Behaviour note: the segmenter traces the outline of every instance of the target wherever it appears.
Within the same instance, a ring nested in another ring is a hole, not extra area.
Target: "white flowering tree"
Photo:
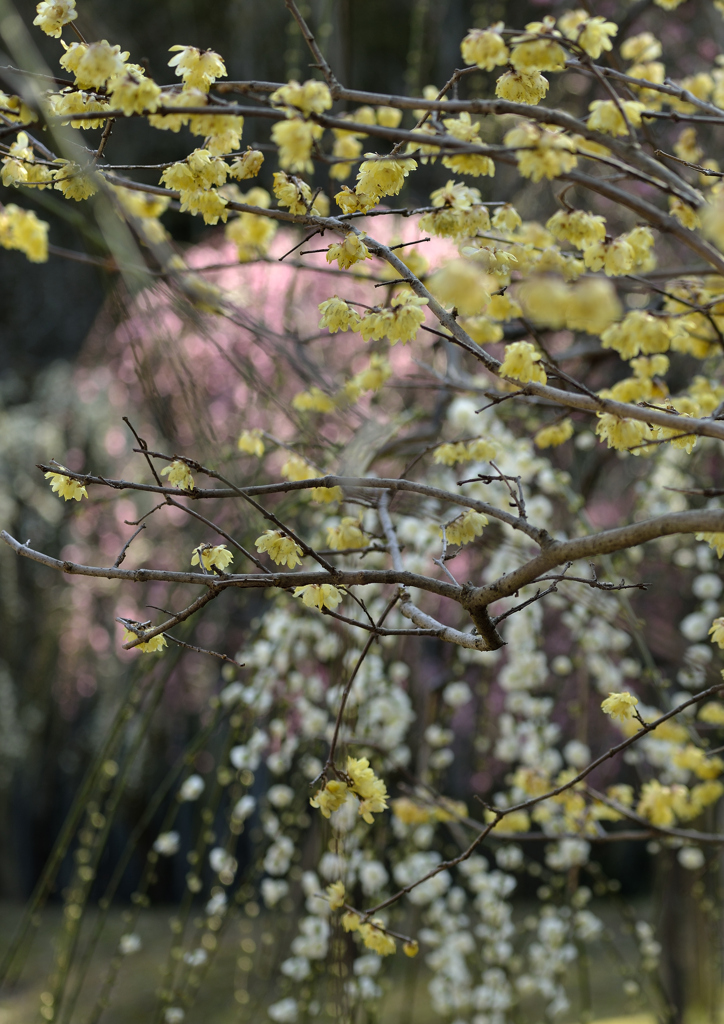
[[[324,1016],[373,1019],[395,952],[424,956],[433,1011],[446,1021],[500,1024],[512,1019],[590,1015],[589,947],[615,939],[614,928],[587,905],[619,884],[606,878],[596,852],[616,841],[644,843],[671,871],[692,872],[702,935],[717,933],[723,710],[719,648],[724,648],[718,560],[724,553],[720,442],[724,439],[724,213],[718,164],[707,154],[724,119],[724,72],[717,63],[681,81],[668,79],[656,30],[680,4],[660,0],[647,30],[571,8],[522,27],[473,29],[461,42],[462,68],[418,97],[346,89],[293,0],[284,1],[311,54],[312,77],[304,83],[230,82],[220,54],[172,44],[172,83],[156,83],[118,44],[86,39],[75,0],[42,0],[34,24],[58,41],[62,80],[43,66],[19,19],[9,13],[0,29],[22,69],[15,94],[0,94],[4,200],[51,188],[91,209],[132,298],[127,339],[142,378],[178,404],[199,382],[203,345],[220,356],[208,431],[200,405],[181,404],[184,432],[155,447],[131,426],[133,455],[123,476],[70,468],[47,457],[40,469],[65,502],[133,501],[129,532],[112,565],[50,555],[3,531],[16,554],[118,596],[119,649],[143,661],[90,768],[2,969],[14,978],[66,853],[75,856],[54,972],[40,1002],[44,1020],[72,1021],[113,896],[137,847],[145,852],[128,919],[88,1019],[101,1020],[125,961],[143,945],[144,916],[165,858],[186,856],[189,867],[152,1019],[179,1023],[201,1001],[211,962],[225,941],[242,943],[229,994],[243,1017],[252,1009],[282,1024]],[[133,763],[181,655],[213,660],[220,673],[201,728],[148,803],[100,897],[93,884]],[[653,925],[623,908],[634,952],[609,963],[632,1007],[678,1016],[695,996],[661,960]],[[196,137],[186,158],[158,167],[113,164],[114,128],[124,121]],[[55,254],[46,225],[27,205],[0,206],[0,244],[38,262]],[[208,244],[223,257],[202,266],[185,256],[161,220],[169,207],[226,229]],[[224,640],[201,645],[203,616],[243,592],[255,610],[237,652]],[[302,282],[280,318],[272,303],[225,284],[229,268],[288,274]],[[183,374],[144,360],[143,326],[165,321],[172,361],[196,331]],[[272,969],[251,935],[258,914],[279,922]],[[511,901],[519,879],[536,878],[538,908],[518,923]],[[425,205],[404,204],[422,164],[440,179]],[[719,998],[719,965],[707,940],[708,998]],[[257,145],[241,148],[244,122],[257,119]],[[214,749],[213,773],[191,768],[206,749]],[[99,912],[82,935],[87,909],[96,901]],[[153,607],[150,620],[123,604]]]

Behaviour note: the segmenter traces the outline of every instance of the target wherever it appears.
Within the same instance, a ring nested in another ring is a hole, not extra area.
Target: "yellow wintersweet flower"
[[[342,595],[338,589],[330,584],[310,584],[303,586],[295,587],[294,596],[301,596],[304,604],[311,608],[317,607],[320,611],[325,608],[333,611],[342,602]]]
[[[442,161],[443,166],[462,174],[468,174],[474,176],[495,176],[495,166],[493,160],[488,156],[477,154],[464,153],[459,155],[443,156]],[[473,122],[468,112],[463,112],[458,117],[444,119],[443,123],[448,134],[465,142],[480,144],[480,124]]]
[[[396,948],[395,940],[384,931],[384,923],[379,918],[374,918],[368,923],[364,923],[359,925],[358,929],[363,940],[365,946],[382,956],[390,955],[395,952]]]
[[[76,0],[41,0],[36,7],[37,15],[32,23],[40,28],[46,34],[55,38],[60,38],[63,26],[73,21],[78,17],[75,8]]]
[[[161,104],[161,88],[153,81],[145,77],[128,73],[112,80],[110,90],[112,106],[122,110],[125,115],[129,117],[135,113],[154,112]]]
[[[279,148],[279,162],[281,167],[292,172],[305,172],[309,174],[313,173],[313,164],[311,158],[312,147],[315,140],[321,138],[324,129],[319,125],[297,118],[275,122],[272,131],[272,139]]]
[[[382,812],[387,806],[387,791],[385,783],[377,777],[366,758],[356,759],[348,756],[347,763],[347,773],[352,781],[351,788],[361,799],[359,813],[368,824],[374,823],[373,814]]]
[[[347,911],[341,918],[341,923],[345,931],[348,932],[356,931],[359,929],[360,919],[358,912]]]
[[[360,317],[346,302],[335,295],[319,304],[318,308],[322,314],[319,324],[320,329],[326,327],[332,334],[339,331],[356,330],[360,321]]]
[[[288,117],[292,117],[299,111],[306,117],[313,113],[321,114],[332,107],[332,97],[326,84],[317,80],[308,80],[302,84],[293,80],[271,93],[270,101],[273,106],[284,107]]]
[[[265,255],[277,231],[278,223],[265,217],[246,212],[242,212],[226,225],[225,234],[237,247],[239,262],[247,262]],[[255,187],[239,197],[241,202],[267,210],[271,204],[271,196],[263,188]]]
[[[307,207],[312,198],[311,190],[308,184],[298,179],[292,179],[283,171],[273,173],[273,190],[280,206],[287,207],[292,214],[299,215],[307,213]]]
[[[624,114],[631,127],[639,127],[641,123],[641,115],[647,106],[641,102],[621,100],[617,103],[612,100],[595,100],[589,106],[590,113],[587,123],[589,129],[616,136],[628,135],[628,128],[624,119]]]
[[[375,203],[383,196],[399,194],[409,173],[417,167],[416,161],[412,159],[376,159],[375,154],[367,153],[367,159],[361,164],[357,177],[356,192],[366,195]]]
[[[720,617],[713,620],[709,633],[712,637],[712,642],[716,643],[719,647],[724,649],[724,617]]]
[[[582,250],[593,244],[604,240],[606,235],[606,222],[604,217],[600,215],[594,215],[582,210],[560,210],[547,221],[546,227],[558,240],[567,241]]]
[[[247,151],[233,162],[229,171],[230,177],[240,180],[244,180],[257,176],[264,162],[264,154],[260,151],[247,146]]]
[[[167,646],[166,638],[162,634],[158,634],[149,640],[141,643],[137,644],[135,648],[145,653],[158,652]],[[128,629],[124,632],[123,642],[125,643],[136,640],[139,634]]]
[[[636,809],[637,813],[650,821],[656,826],[669,827],[675,823],[676,817],[674,810],[674,805],[680,795],[675,792],[675,787],[664,786],[656,780],[651,780],[643,785],[639,802]]]
[[[189,116],[189,129],[193,135],[204,137],[206,141],[205,146],[212,155],[219,156],[238,150],[243,132],[244,118],[238,115],[207,114],[194,114]]]
[[[638,703],[638,699],[627,691],[618,693],[612,691],[607,698],[601,703],[601,707],[604,712],[612,717],[617,718],[622,722],[634,716],[634,709]]]
[[[340,269],[347,269],[355,263],[372,257],[363,241],[362,236],[350,230],[345,236],[344,240],[340,243],[334,243],[329,245],[325,260],[330,263],[336,260]]]
[[[461,54],[466,64],[475,65],[484,70],[491,71],[495,66],[504,65],[508,62],[509,56],[508,48],[498,30],[504,27],[502,22],[498,22],[486,30],[476,29],[471,29],[461,43]]]
[[[168,63],[169,67],[175,68],[175,73],[182,78],[185,87],[198,89],[207,94],[211,86],[216,79],[227,76],[225,64],[220,55],[211,50],[202,51],[192,46],[173,45],[168,52],[177,52]]]
[[[29,261],[38,263],[47,261],[48,255],[48,234],[49,226],[47,222],[39,220],[33,211],[25,210],[10,202],[0,212],[0,246],[7,249],[13,249],[23,252]]]
[[[331,814],[342,806],[345,802],[347,795],[348,788],[345,782],[333,779],[326,783],[324,789],[318,791],[310,800],[310,805],[315,808],[320,809],[325,818],[330,818]]]
[[[244,430],[239,437],[237,444],[237,448],[242,452],[260,457],[264,455],[265,447],[262,437],[263,431],[257,427],[250,430]]]
[[[302,458],[295,454],[291,454],[281,468],[281,476],[292,481],[300,481],[314,478],[321,475],[317,470]]]
[[[214,567],[222,571],[233,561],[233,555],[224,544],[213,546],[207,545],[196,548],[193,553],[191,561],[192,565],[200,565],[199,552],[204,566],[208,572]]]
[[[61,191],[66,198],[81,201],[97,193],[97,186],[89,175],[83,173],[79,165],[72,162],[65,162],[53,175],[55,182],[54,188]]]
[[[337,550],[365,547],[367,543],[365,535],[360,528],[360,520],[353,517],[343,517],[338,525],[327,527],[327,542],[330,548]]]
[[[707,542],[711,548],[717,552],[717,556],[720,558],[724,557],[724,533],[715,533],[705,532],[696,534],[696,539],[698,540]]]
[[[692,772],[700,779],[713,779],[720,775],[724,769],[724,761],[716,756],[708,757],[703,749],[689,743],[683,748],[674,752],[672,759],[675,765]]]
[[[186,490],[192,490],[194,487],[194,480],[189,468],[185,463],[179,460],[175,460],[161,470],[161,476],[168,476],[168,482],[171,486]]]
[[[292,407],[299,411],[310,411],[324,413],[328,413],[334,411],[335,407],[334,401],[317,387],[313,386],[307,391],[303,391],[296,394],[292,401]]]
[[[254,541],[258,552],[267,552],[272,560],[278,564],[287,565],[290,569],[301,563],[302,548],[290,537],[277,530],[268,530]]]
[[[380,106],[376,108],[376,117],[379,125],[390,128],[397,128],[402,119],[402,111],[397,108],[389,106]]]
[[[558,25],[566,37],[574,41],[591,57],[596,61],[604,51],[610,51],[612,47],[611,39],[618,34],[618,26],[600,16],[591,17],[586,11],[581,10],[567,11],[558,21]]]
[[[495,93],[497,97],[513,102],[534,105],[538,104],[545,96],[549,87],[549,82],[539,71],[535,70],[530,72],[507,71],[497,79]]]
[[[574,429],[573,424],[570,418],[566,418],[562,422],[543,428],[536,433],[534,437],[534,442],[537,447],[542,449],[561,445],[573,435]]]
[[[341,880],[332,883],[326,887],[326,892],[328,899],[330,909],[333,910],[341,909],[344,905],[345,901],[345,888],[344,884]]]
[[[516,157],[519,173],[537,183],[544,177],[550,180],[573,169],[577,164],[576,147],[574,142],[559,130],[549,130],[531,123],[525,122],[508,131],[504,137],[505,145],[516,150]]]
[[[458,463],[463,462],[470,461],[470,455],[467,446],[462,442],[452,443],[448,442],[437,447],[432,460],[437,464],[452,466]]]
[[[364,391],[378,391],[391,375],[392,369],[388,360],[383,356],[372,354],[367,368],[361,371],[344,384],[344,393],[350,401],[356,401]]]
[[[403,824],[410,825],[414,825],[423,824],[429,822],[433,816],[433,809],[419,805],[407,797],[401,797],[393,801],[391,806],[393,813]]]
[[[418,941],[412,940],[404,943],[403,946],[403,951],[405,955],[411,958],[415,957],[419,951],[419,946]]]
[[[124,73],[124,65],[129,56],[129,52],[121,52],[119,45],[110,45],[106,39],[91,43],[72,42],[68,47],[64,43],[65,52],[59,61],[63,68],[74,74],[76,85],[81,89],[91,90],[104,87],[108,81]]]
[[[446,525],[444,531],[449,543],[462,546],[473,541],[476,537],[481,535],[484,528],[488,523],[488,518],[483,514],[470,509]],[[440,537],[444,536],[442,526],[439,530]]]
[[[724,704],[717,701],[709,701],[703,705],[699,712],[698,717],[700,721],[719,726],[724,725]]]
[[[495,458],[497,454],[497,450],[494,444],[482,438],[478,438],[468,443],[467,448],[469,460],[489,461]]]
[[[84,497],[88,497],[87,491],[85,486],[80,484],[80,482],[60,473],[52,472],[45,472],[45,478],[50,480],[52,490],[67,501],[73,499],[79,501]]]
[[[506,346],[504,360],[499,371],[501,376],[506,376],[524,382],[534,381],[546,385],[547,378],[545,370],[539,364],[541,356],[530,342],[515,342]]]

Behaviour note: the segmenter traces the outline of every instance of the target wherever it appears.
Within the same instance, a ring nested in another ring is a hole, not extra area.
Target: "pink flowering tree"
[[[723,691],[720,557],[724,552],[721,476],[724,220],[714,134],[724,120],[724,72],[707,50],[699,71],[674,81],[663,64],[676,41],[677,0],[663,0],[645,17],[564,9],[524,26],[473,28],[459,44],[463,66],[419,97],[347,89],[293,0],[284,2],[311,55],[305,83],[229,82],[222,55],[172,44],[170,83],[155,83],[119,44],[86,39],[75,0],[42,0],[34,24],[58,41],[63,79],[47,72],[17,20],[5,20],[6,43],[27,72],[18,95],[0,94],[4,199],[50,187],[92,211],[126,292],[122,317],[101,316],[88,346],[96,364],[74,374],[67,416],[86,420],[85,442],[56,462],[52,449],[39,454],[41,482],[72,509],[66,546],[53,553],[5,529],[6,554],[65,575],[58,696],[68,715],[95,692],[107,713],[96,750],[1,970],[15,979],[63,863],[74,854],[54,968],[39,1001],[44,1020],[101,1019],[146,939],[148,912],[176,863],[182,891],[147,1019],[177,1024],[210,1004],[217,965],[227,1006],[284,1024],[322,1016],[360,1020],[382,1013],[400,951],[426,976],[433,1013],[447,1021],[498,1024],[527,1015],[553,1020],[596,1013],[590,962],[604,957],[622,1007],[680,1018],[687,1006],[718,1006]],[[618,843],[645,845],[665,895],[652,922],[624,903],[619,920],[599,911],[595,900],[620,887],[601,853]],[[160,167],[113,164],[114,126],[122,120],[188,136],[188,156]],[[55,254],[45,223],[26,205],[0,206],[0,243],[36,262]],[[134,892],[98,988],[91,970],[115,894],[130,871]],[[202,244],[184,252],[162,221],[170,207],[214,227]],[[144,794],[109,874],[99,871],[113,827],[134,790]],[[184,719],[194,725],[161,772],[157,734]],[[538,900],[523,921],[513,913],[516,889]],[[242,147],[244,123],[255,118],[265,141]],[[422,173],[434,186],[424,201],[414,196]],[[223,951],[242,949],[230,970]],[[138,786],[139,763],[154,783]]]

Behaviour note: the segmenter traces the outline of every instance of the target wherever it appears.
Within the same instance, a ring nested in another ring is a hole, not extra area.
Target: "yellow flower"
[[[702,706],[698,715],[698,719],[709,724],[720,726],[724,724],[724,704],[717,701],[709,701]]]
[[[384,195],[398,195],[404,184],[404,180],[412,170],[416,170],[417,164],[413,159],[376,159],[374,153],[364,154],[368,158],[361,164],[357,177],[356,192],[366,195],[375,203]]]
[[[558,240],[567,241],[582,250],[593,244],[604,240],[606,235],[606,222],[603,216],[590,214],[582,210],[560,210],[545,223],[547,228]]]
[[[359,929],[360,921],[359,914],[356,912],[348,911],[341,917],[341,922],[345,932],[357,931]]]
[[[617,718],[622,722],[633,717],[635,708],[638,703],[638,699],[629,692],[626,691],[618,693],[612,691],[607,698],[601,703],[601,707],[604,712],[612,717]]]
[[[373,354],[367,368],[361,371],[344,384],[344,393],[350,401],[356,401],[364,391],[378,391],[391,375],[392,369],[389,361],[382,356]]]
[[[509,51],[502,37],[497,30],[503,27],[503,22],[491,26],[488,30],[471,29],[461,43],[461,54],[466,64],[475,65],[484,70],[489,71],[496,66],[507,64],[509,57]]]
[[[200,564],[199,559],[200,552],[203,565],[208,572],[214,567],[222,571],[233,561],[233,555],[224,544],[214,546],[208,545],[202,546],[194,550],[191,561],[192,566]]]
[[[699,213],[693,207],[676,197],[669,197],[669,208],[671,215],[677,219],[684,227],[690,230],[695,230],[701,226],[701,219]]]
[[[395,940],[384,931],[384,923],[379,918],[374,918],[368,923],[364,923],[359,925],[358,929],[363,940],[365,946],[382,956],[390,955],[395,952],[396,948]]]
[[[515,342],[506,346],[505,357],[499,371],[501,376],[511,377],[522,382],[534,381],[543,384],[548,380],[544,369],[538,364],[541,357],[530,342]]]
[[[543,428],[536,433],[534,437],[534,443],[539,448],[555,447],[562,444],[569,439],[573,435],[574,429],[572,421],[567,417],[562,422]]]
[[[135,113],[154,112],[161,104],[161,89],[155,82],[144,77],[138,77],[129,73],[114,79],[110,87],[112,106],[122,110],[125,115],[129,117]]]
[[[403,951],[405,955],[411,958],[415,957],[419,951],[419,945],[417,941],[413,940],[407,941],[403,944]]]
[[[720,775],[724,767],[724,763],[720,757],[708,757],[703,749],[689,743],[684,748],[674,752],[672,758],[674,764],[693,773],[700,779],[713,779]]]
[[[637,813],[652,822],[655,826],[670,827],[675,823],[676,818],[673,807],[677,796],[673,787],[664,786],[656,780],[651,780],[642,787],[641,796],[637,808]]]
[[[344,905],[345,901],[345,887],[343,881],[336,881],[326,887],[326,892],[328,899],[330,909],[333,910],[341,909]]]
[[[696,534],[696,539],[707,542],[711,548],[717,552],[717,556],[720,558],[724,557],[724,533],[712,533],[707,532]]]
[[[620,100],[618,104],[611,100],[595,100],[589,106],[590,113],[587,124],[590,129],[617,136],[629,134],[624,117],[624,113],[631,127],[637,127],[641,125],[641,113],[646,109],[646,105],[637,101],[630,101]]]
[[[596,61],[604,51],[610,51],[612,47],[611,39],[618,34],[618,26],[600,16],[591,17],[584,10],[568,11],[559,19],[558,24],[566,37],[577,42],[586,53]]]
[[[254,541],[258,552],[267,552],[272,560],[278,564],[287,565],[290,569],[301,563],[302,548],[291,538],[276,530],[268,530]]]
[[[377,777],[366,758],[356,759],[348,756],[347,763],[347,773],[352,781],[350,788],[360,797],[361,801],[358,812],[369,825],[374,822],[373,814],[380,813],[387,808],[387,791],[385,783]]]
[[[328,88],[325,83],[315,80],[308,80],[302,84],[293,80],[271,93],[270,101],[273,106],[281,106],[287,108],[287,116],[291,117],[299,110],[306,118],[312,113],[320,114],[332,107],[332,98]]]
[[[141,643],[137,644],[135,648],[145,653],[158,652],[167,646],[166,638],[162,634],[158,634],[149,640]],[[139,634],[128,629],[124,632],[123,642],[125,643],[133,641],[137,639]]]
[[[294,481],[300,481],[314,478],[320,476],[319,472],[303,459],[295,454],[291,454],[281,468],[281,475],[285,478]]]
[[[253,429],[243,431],[238,440],[237,445],[238,449],[242,452],[260,457],[265,453],[265,446],[262,437],[262,431],[258,428]]]
[[[237,247],[238,258],[242,262],[253,260],[265,255],[277,231],[277,223],[265,217],[246,212],[242,212],[226,225],[225,234]],[[271,196],[262,188],[256,187],[240,197],[244,203],[266,209],[271,206]]]
[[[161,476],[168,476],[168,482],[171,486],[186,490],[190,490],[194,488],[194,481],[191,473],[186,463],[179,460],[174,460],[170,465],[161,470]]]
[[[352,517],[343,517],[338,525],[327,527],[327,544],[334,550],[340,550],[365,547],[367,543],[365,535],[360,528],[360,520]]]
[[[240,157],[235,160],[231,165],[229,173],[230,177],[240,180],[244,180],[257,176],[264,162],[264,154],[260,151],[247,146],[247,151]]]
[[[585,249],[583,256],[585,266],[592,271],[596,272],[602,269],[607,276],[620,276],[630,272],[634,263],[634,250],[625,237],[620,236],[609,242],[596,242]]]
[[[129,56],[128,52],[121,53],[119,45],[111,46],[106,39],[90,44],[75,42],[66,47],[64,43],[65,51],[59,62],[63,68],[74,74],[76,85],[82,89],[92,89],[104,87],[108,81],[124,73],[124,64]]]
[[[45,472],[45,478],[50,480],[52,490],[67,501],[73,499],[79,501],[84,497],[88,497],[86,487],[78,481],[59,473],[51,472]]]
[[[37,15],[32,23],[40,28],[46,34],[55,38],[60,38],[62,34],[62,27],[78,18],[75,8],[76,0],[41,0],[36,7]]]
[[[488,523],[488,518],[482,513],[471,510],[467,510],[463,515],[445,525],[445,534],[449,543],[462,546],[473,541],[476,537],[481,535],[484,528]],[[442,526],[439,531],[440,537],[444,536]]]
[[[551,39],[533,39],[520,42],[513,46],[510,57],[510,62],[517,72],[530,73],[545,71],[564,71],[566,55],[561,45]],[[512,41],[516,44],[516,38]]]
[[[336,260],[340,269],[347,269],[355,263],[363,260],[372,258],[360,235],[350,230],[345,236],[343,242],[330,244],[325,259],[330,263]]]
[[[312,197],[311,189],[308,184],[298,179],[292,179],[283,171],[273,173],[273,191],[280,205],[288,208],[293,215],[307,214],[307,206]]]
[[[315,808],[320,809],[325,818],[330,818],[331,814],[342,806],[345,802],[347,795],[348,788],[345,782],[334,779],[326,783],[325,788],[317,792],[310,800],[310,805]]]
[[[48,223],[38,219],[33,211],[24,210],[11,203],[0,209],[0,244],[3,248],[21,251],[25,254],[29,261],[38,263],[47,261],[48,255]]]
[[[61,191],[66,198],[81,201],[97,193],[97,186],[89,175],[84,174],[79,166],[72,162],[66,162],[62,167],[55,171],[53,177],[55,181],[54,188]]]
[[[712,642],[717,644],[719,647],[724,649],[724,617],[714,619],[708,634],[712,636]]]
[[[313,164],[311,158],[312,147],[315,140],[321,138],[323,131],[322,127],[312,122],[305,121],[299,118],[275,122],[272,130],[272,139],[279,148],[279,162],[281,167],[292,172],[302,172],[313,173]]]
[[[527,72],[509,71],[497,79],[495,93],[497,97],[514,102],[535,105],[546,96],[549,86],[549,81],[538,71]]]
[[[356,330],[360,321],[359,316],[346,302],[335,295],[319,304],[318,308],[322,314],[319,324],[320,328],[327,328],[332,334],[339,331]]]
[[[307,391],[303,391],[296,394],[292,401],[292,407],[299,411],[311,411],[323,413],[328,413],[334,411],[335,405],[332,399],[318,388],[314,386]]]
[[[390,128],[397,128],[402,119],[402,111],[397,108],[389,106],[380,106],[376,108],[377,123],[382,126]]]
[[[303,586],[295,587],[294,596],[301,596],[304,604],[311,608],[317,607],[320,611],[325,608],[333,611],[342,602],[342,595],[338,589],[330,584],[310,584]]]
[[[437,464],[452,466],[458,463],[470,461],[471,457],[467,447],[463,442],[453,443],[449,442],[438,446],[433,456],[433,461]]]
[[[212,83],[219,78],[227,76],[226,68],[223,60],[220,55],[211,50],[202,51],[194,47],[178,45],[173,45],[169,52],[176,53],[167,64],[175,69],[175,73],[182,78],[185,87],[198,89],[207,94]]]
[[[558,175],[572,170],[577,164],[576,147],[572,140],[558,131],[552,131],[527,122],[517,126],[505,134],[504,141],[505,145],[516,150],[516,158],[520,174],[537,182],[543,178],[552,179]]]

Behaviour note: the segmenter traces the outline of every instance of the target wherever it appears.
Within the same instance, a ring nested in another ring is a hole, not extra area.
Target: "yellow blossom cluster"
[[[165,636],[160,633],[146,641],[136,644],[134,648],[146,653],[160,652],[168,645]],[[125,629],[123,639],[124,644],[137,640],[140,634],[129,629]]]
[[[307,607],[316,608],[320,611],[326,608],[331,611],[335,610],[342,600],[342,595],[338,589],[330,584],[309,584],[303,586],[295,587],[294,596],[301,597],[303,602]]]
[[[21,251],[32,262],[39,263],[48,261],[48,236],[49,224],[39,219],[33,211],[23,209],[14,204],[9,204],[0,208],[0,244],[3,248]]]
[[[346,399],[355,403],[365,392],[377,392],[391,375],[392,369],[388,360],[380,355],[372,354],[367,367],[356,374],[346,382],[342,390]]]
[[[547,380],[546,372],[540,364],[541,355],[530,342],[515,342],[506,346],[504,360],[500,367],[500,376],[509,377],[522,383],[533,382],[545,384]]]
[[[64,474],[50,471],[44,474],[46,479],[50,480],[51,490],[67,501],[72,499],[79,501],[84,497],[88,497],[86,487],[76,480]]]
[[[374,820],[373,815],[381,813],[387,806],[387,791],[385,783],[376,776],[367,758],[356,759],[350,756],[347,760],[344,780],[331,780],[310,799],[311,806],[320,809],[325,817],[330,817],[331,813],[340,808],[347,798],[348,793],[354,794],[359,799],[358,814],[370,825]]]
[[[535,446],[541,449],[560,446],[572,437],[574,432],[573,424],[570,418],[566,417],[562,421],[543,428],[537,431],[534,437]]]
[[[161,476],[168,476],[168,482],[172,487],[176,487],[183,490],[192,490],[194,487],[194,480],[189,468],[186,463],[180,460],[174,460],[166,467],[161,470]]]
[[[506,133],[503,144],[515,150],[518,167],[520,174],[537,182],[544,178],[552,179],[575,168],[577,164],[576,145],[572,139],[558,130],[551,130],[531,122],[524,122]]]
[[[459,239],[473,236],[480,231],[490,231],[491,225],[488,209],[481,203],[481,195],[478,189],[450,180],[445,185],[433,191],[430,198],[434,210],[427,212],[420,217],[419,226],[421,231],[427,231],[438,236]]]
[[[208,149],[201,148],[193,151],[185,160],[173,164],[164,170],[161,176],[161,182],[171,189],[177,190],[180,194],[181,202],[181,210],[202,215],[205,223],[216,224],[218,220],[227,221],[227,199],[217,191],[217,187],[225,182],[230,168],[224,160],[211,154]]]
[[[334,550],[339,550],[363,548],[367,547],[367,538],[362,530],[359,518],[349,517],[343,517],[338,525],[327,527],[327,544]]]
[[[244,430],[240,435],[237,442],[238,450],[247,454],[253,455],[260,458],[264,455],[265,450],[265,446],[263,438],[263,431],[259,428],[254,428],[250,430]]]
[[[225,236],[236,245],[239,262],[248,262],[265,256],[277,232],[277,222],[261,215],[244,211],[233,217],[226,223]],[[271,205],[271,196],[264,188],[254,187],[246,193],[233,197],[234,201],[262,209],[268,209]],[[225,190],[229,190],[232,186],[225,186]]]
[[[342,919],[343,928],[348,932],[358,932],[364,943],[365,947],[382,956],[390,955],[396,951],[395,939],[387,933],[383,921],[378,918],[373,918],[369,921],[362,921],[357,912],[347,912]],[[418,950],[406,952],[406,955],[414,956]]]
[[[335,401],[314,385],[310,389],[297,393],[292,400],[292,407],[299,411],[307,411],[325,413],[332,412],[335,408]]]
[[[482,534],[484,528],[488,523],[488,518],[482,513],[469,509],[460,516],[441,527],[439,531],[441,537],[445,536],[449,543],[461,546],[470,543]]]
[[[449,442],[439,445],[436,449],[432,460],[437,464],[451,466],[461,463],[473,461],[489,461],[497,457],[498,451],[493,443],[481,437],[470,442]]]
[[[290,537],[279,530],[268,530],[255,540],[255,546],[259,552],[266,552],[273,561],[278,564],[286,565],[291,569],[301,562],[303,551],[299,544]]]
[[[233,560],[233,555],[223,543],[215,546],[207,544],[196,548],[193,552],[191,560],[191,565],[197,565],[202,564],[208,573],[214,568],[223,572]]]

